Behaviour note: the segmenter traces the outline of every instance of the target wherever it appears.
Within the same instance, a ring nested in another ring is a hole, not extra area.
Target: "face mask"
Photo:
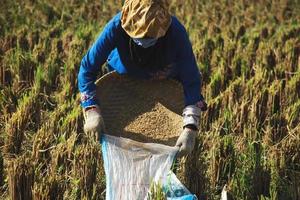
[[[147,48],[151,46],[155,45],[155,44],[157,40],[158,39],[152,38],[132,38],[134,42],[138,45],[144,47],[142,48]]]

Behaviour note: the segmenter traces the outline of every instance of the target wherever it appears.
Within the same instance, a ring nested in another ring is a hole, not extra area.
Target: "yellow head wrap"
[[[121,23],[123,28],[131,38],[158,38],[164,36],[168,29],[171,23],[171,16],[169,12],[169,4],[167,0],[126,0],[123,6],[122,11]]]

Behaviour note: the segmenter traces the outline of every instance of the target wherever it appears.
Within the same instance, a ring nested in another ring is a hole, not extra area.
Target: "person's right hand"
[[[191,128],[184,128],[181,134],[177,140],[176,145],[179,149],[178,154],[177,152],[177,157],[179,157],[179,158],[187,155],[191,153],[194,148],[195,144],[195,142],[198,131],[190,129]]]
[[[86,133],[90,133],[95,134],[96,138],[96,139],[100,139],[101,134],[105,129],[104,122],[100,112],[100,109],[96,106],[91,108],[86,109],[85,113],[85,117],[84,132]]]

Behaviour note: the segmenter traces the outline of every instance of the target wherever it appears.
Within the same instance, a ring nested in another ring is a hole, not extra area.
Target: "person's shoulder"
[[[188,34],[183,24],[179,21],[177,17],[173,16],[172,15],[172,20],[170,28],[171,28],[170,35],[171,39],[177,41],[176,44],[180,46],[180,45],[184,45],[189,42],[188,35]]]
[[[112,17],[108,24],[110,24],[115,27],[117,27],[121,25],[121,12],[119,12],[114,16]]]
[[[182,34],[186,34],[186,30],[184,26],[179,20],[176,16],[172,16],[172,19],[171,26],[174,31],[174,33]]]

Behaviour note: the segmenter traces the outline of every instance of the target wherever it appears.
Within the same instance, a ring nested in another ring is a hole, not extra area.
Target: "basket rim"
[[[144,83],[147,82],[163,82],[167,81],[173,83],[174,83],[174,85],[182,88],[182,84],[177,80],[170,78],[165,79],[161,80],[151,79],[138,79],[134,77],[127,74],[120,74],[115,70],[110,72],[109,72],[105,74],[96,80],[95,83],[95,84],[98,88],[102,82],[113,77],[123,78],[125,81],[125,78],[129,78],[131,79],[143,81]]]

